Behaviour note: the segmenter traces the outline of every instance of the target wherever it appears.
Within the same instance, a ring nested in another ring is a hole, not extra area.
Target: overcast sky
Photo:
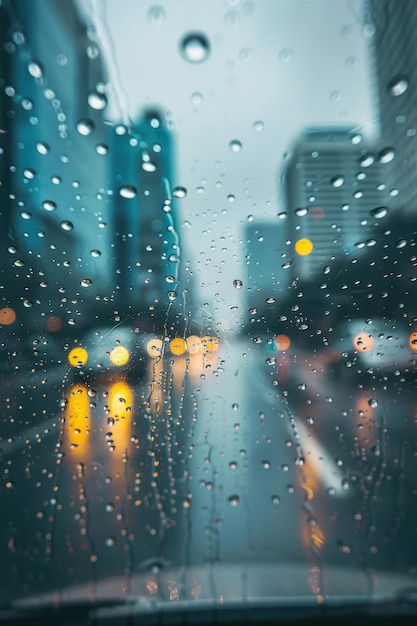
[[[377,123],[369,60],[370,30],[363,27],[362,0],[164,0],[156,3],[146,0],[79,0],[84,10],[95,23],[108,67],[114,92],[108,114],[116,121],[134,119],[144,106],[157,104],[172,116],[176,147],[174,184],[186,187],[189,194],[181,201],[180,232],[184,247],[184,257],[190,260],[201,290],[201,297],[211,301],[227,327],[236,322],[229,321],[231,305],[244,303],[242,290],[234,294],[232,280],[243,275],[244,244],[239,243],[248,214],[257,219],[273,219],[284,207],[279,185],[279,176],[286,153],[303,128],[318,124],[350,125],[362,128],[364,135],[370,137],[377,131]],[[203,32],[211,45],[208,57],[200,63],[190,63],[180,54],[180,42],[188,32]],[[240,152],[233,152],[228,145],[235,138],[243,144]],[[237,198],[232,204],[227,198],[231,193]]]

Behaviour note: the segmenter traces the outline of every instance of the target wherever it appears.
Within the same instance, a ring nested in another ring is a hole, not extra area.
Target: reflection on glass
[[[88,387],[82,384],[72,385],[69,391],[65,417],[66,425],[64,432],[65,442],[66,447],[71,455],[76,457],[85,458],[91,446],[90,433],[90,399],[88,395]]]

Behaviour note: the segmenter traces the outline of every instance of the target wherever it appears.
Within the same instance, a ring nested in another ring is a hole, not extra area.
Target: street
[[[165,594],[157,576],[164,571],[170,599],[203,598],[211,594],[229,568],[238,568],[240,574],[231,595],[241,593],[245,572],[260,567],[274,569],[274,564],[297,566],[297,594],[323,596],[332,588],[331,576],[326,579],[326,568],[349,568],[373,586],[373,570],[413,574],[417,564],[411,547],[417,519],[417,490],[411,486],[417,467],[415,439],[417,404],[411,388],[392,381],[372,386],[352,378],[341,381],[317,357],[299,352],[295,360],[288,351],[271,360],[262,346],[255,345],[248,337],[221,341],[213,352],[148,359],[146,375],[135,383],[118,374],[91,380],[73,380],[64,361],[50,376],[41,372],[12,374],[2,387],[2,402],[12,417],[4,424],[1,443],[2,483],[0,494],[5,546],[4,567],[9,573],[2,600],[72,588],[76,594],[111,578],[113,593]],[[193,570],[200,572],[217,571],[208,589],[197,577],[188,578]],[[262,583],[261,596],[276,593],[274,575]],[[293,583],[288,582],[288,592],[294,593]]]

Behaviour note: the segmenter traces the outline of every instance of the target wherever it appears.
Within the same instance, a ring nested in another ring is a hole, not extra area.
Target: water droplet
[[[199,63],[204,61],[208,58],[210,51],[210,45],[206,36],[201,33],[190,33],[183,38],[180,45],[180,51],[183,58],[187,61],[193,63]]]
[[[238,495],[233,495],[228,498],[228,500],[229,504],[234,507],[236,507],[239,505],[240,499]]]
[[[155,172],[157,168],[156,169],[156,164],[148,160],[143,160],[142,163],[142,169],[147,172]]]
[[[341,99],[342,95],[340,91],[339,90],[335,90],[331,92],[330,97],[331,101],[334,102],[339,102]]]
[[[238,466],[237,462],[233,461],[232,460],[229,464],[229,467],[234,470],[235,468],[236,470]]]
[[[201,104],[203,100],[203,96],[202,94],[198,92],[194,92],[191,96],[191,100],[194,105],[199,105]]]
[[[98,143],[100,144],[97,144],[95,149],[96,149],[97,154],[101,155],[105,155],[108,154],[109,150],[109,148],[107,144],[103,143]]]
[[[187,194],[187,189],[184,187],[178,186],[173,189],[173,196],[177,198],[184,198]]]
[[[241,151],[242,149],[242,145],[240,141],[238,140],[233,140],[229,142],[229,147],[231,151],[237,153]]]
[[[77,122],[76,127],[76,128],[80,135],[85,136],[89,136],[94,130],[95,126],[93,121],[89,119],[82,119]]]
[[[374,155],[370,153],[365,153],[359,160],[359,164],[363,167],[368,167],[372,165],[374,163],[375,159]]]
[[[90,255],[95,258],[100,257],[101,255],[101,251],[97,249],[94,249],[90,251]]]
[[[344,490],[348,490],[350,488],[350,484],[348,480],[347,479],[343,479],[345,480],[342,480],[342,487]]]
[[[28,111],[33,109],[33,101],[28,98],[22,98],[21,103],[21,105],[23,109]]]
[[[37,174],[37,173],[34,169],[28,168],[26,168],[23,173],[25,178],[29,179],[33,179]]]
[[[89,287],[93,284],[91,279],[87,278],[85,278],[81,280],[80,283],[82,287]]]
[[[262,131],[264,128],[264,122],[259,120],[257,121],[255,121],[253,125],[254,130],[258,132]]]
[[[31,76],[36,79],[38,79],[42,77],[43,73],[43,68],[41,64],[38,62],[33,60],[28,63],[28,71]]]
[[[351,143],[354,145],[361,143],[362,139],[362,138],[361,134],[357,133],[353,135],[352,135],[351,139]]]
[[[274,505],[278,505],[280,503],[280,499],[278,495],[272,495],[271,498],[271,500]]]
[[[40,141],[36,143],[36,148],[39,153],[43,155],[45,155],[49,153],[50,151],[50,147],[46,142],[42,142]]]
[[[29,211],[24,211],[22,212],[21,213],[21,217],[26,220],[31,219],[32,215]]]
[[[236,411],[237,410],[238,410],[239,405],[237,403],[233,403],[232,405],[232,409]]]
[[[88,93],[87,97],[87,101],[90,107],[96,110],[102,110],[106,107],[108,102],[105,94],[93,89]]]
[[[235,10],[231,10],[226,13],[225,18],[225,25],[229,27],[230,28],[235,28],[239,25],[240,21],[240,14]]]
[[[56,210],[57,208],[57,206],[55,202],[48,200],[47,200],[42,203],[42,208],[47,211],[50,212],[52,212]]]
[[[333,187],[337,188],[341,187],[344,183],[345,181],[344,177],[339,175],[340,176],[334,176],[330,181]]]
[[[177,296],[177,292],[173,290],[169,291],[168,291],[167,295],[169,300],[172,301],[174,301],[175,300]]]
[[[378,402],[376,398],[370,398],[372,399],[368,400],[368,405],[372,408],[376,408],[378,406]]]
[[[261,463],[263,469],[270,469],[270,461],[266,460],[263,460]]]
[[[241,289],[243,286],[243,284],[241,280],[237,279],[233,281],[233,284],[236,289]]]
[[[374,208],[370,211],[370,215],[378,219],[380,219],[384,217],[388,214],[388,210],[387,207],[382,206]]]
[[[60,225],[62,229],[66,231],[70,231],[73,230],[73,225],[71,221],[65,220],[66,221],[62,221]]]
[[[308,211],[308,207],[302,207],[295,209],[295,211],[294,212],[297,217],[302,217],[307,215]]]
[[[386,147],[379,152],[377,157],[379,162],[383,164],[385,164],[391,162],[395,157],[395,149],[392,147]]]
[[[112,536],[111,536],[106,539],[106,543],[105,541],[107,547],[113,547],[115,545],[116,541],[114,537]]]
[[[244,48],[240,51],[239,56],[240,60],[245,63],[250,63],[252,60],[253,55],[251,49],[246,47],[247,48]]]
[[[407,240],[405,239],[401,239],[396,242],[395,247],[398,249],[404,248],[407,244]]]
[[[395,75],[391,80],[388,85],[388,90],[391,95],[395,97],[401,96],[408,89],[409,83],[408,78],[404,75]]]
[[[151,25],[157,27],[161,25],[165,22],[166,17],[166,13],[163,7],[158,5],[150,7],[147,14],[148,19]]]
[[[287,48],[283,49],[282,49],[279,54],[279,58],[283,63],[287,63],[291,61],[293,56],[292,50]]]
[[[119,195],[124,198],[128,199],[132,199],[136,197],[137,193],[137,189],[134,186],[130,185],[125,185],[119,188]]]

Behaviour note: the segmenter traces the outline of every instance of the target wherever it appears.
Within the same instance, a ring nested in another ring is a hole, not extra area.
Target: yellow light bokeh
[[[209,352],[214,352],[218,350],[219,346],[219,341],[217,337],[211,336],[205,336],[201,338],[201,345],[200,349],[205,353]]]
[[[410,336],[409,339],[409,345],[412,351],[417,351],[417,331],[413,331]]]
[[[111,363],[116,366],[122,366],[128,363],[130,358],[130,354],[128,350],[123,346],[115,346],[110,352],[109,358]]]
[[[77,347],[72,349],[68,355],[68,361],[72,367],[78,367],[82,366],[86,364],[88,360],[88,353],[83,347]]]
[[[305,238],[298,240],[295,244],[295,250],[300,256],[304,256],[308,255],[312,252],[313,248],[313,244],[310,239]]]
[[[372,335],[367,333],[359,333],[354,337],[353,342],[353,346],[355,350],[359,352],[363,352],[370,351],[374,344],[374,339]]]
[[[66,412],[66,419],[68,426],[66,433],[67,444],[72,455],[80,455],[85,453],[88,443],[88,438],[90,422],[90,414],[88,390],[85,385],[73,385],[70,390]]]
[[[16,315],[15,311],[11,308],[7,307],[0,309],[0,325],[10,325],[14,323],[16,319]]]
[[[275,343],[278,350],[283,351],[287,351],[291,344],[291,342],[288,336],[284,334],[280,334],[275,337]]]
[[[197,354],[200,350],[200,348],[201,342],[199,337],[194,335],[192,335],[188,337],[186,341],[189,354]]]
[[[173,355],[182,355],[186,351],[187,345],[184,339],[179,337],[175,338],[170,341],[169,346],[170,350]]]
[[[163,345],[163,341],[162,340],[157,338],[152,338],[154,339],[149,340],[146,347],[147,352],[150,357],[155,358],[159,358],[162,354]]]
[[[109,391],[109,413],[114,422],[111,428],[113,438],[117,447],[124,451],[129,444],[130,434],[130,429],[132,416],[133,394],[129,385],[125,382],[121,381],[113,384]]]

